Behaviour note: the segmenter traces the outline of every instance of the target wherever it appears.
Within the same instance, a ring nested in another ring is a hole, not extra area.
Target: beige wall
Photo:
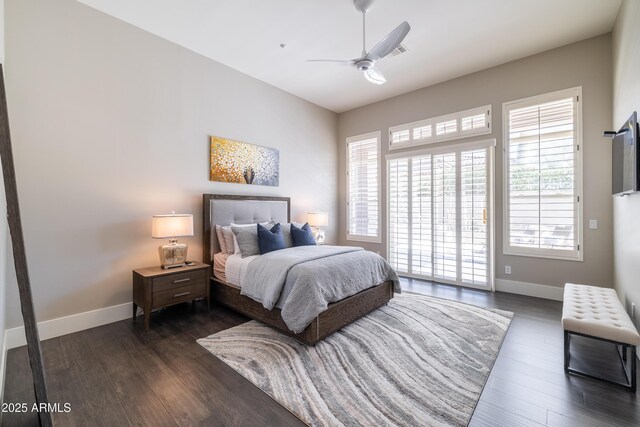
[[[26,244],[38,321],[42,321],[131,301],[131,269],[158,264],[157,246],[163,242],[150,239],[150,215],[172,211],[194,213],[197,234],[202,228],[201,193],[281,195],[292,197],[292,218],[303,222],[308,210],[330,211],[329,241],[337,240],[337,115],[72,0],[7,0],[5,9],[8,100]],[[280,149],[280,187],[259,187],[208,182],[208,137],[212,134]],[[10,306],[7,328],[22,324],[14,278],[8,282]],[[186,239],[191,259],[202,259],[201,235]]]
[[[467,140],[493,138],[497,139],[496,162],[495,212],[496,224],[496,278],[546,285],[561,286],[568,281],[612,286],[612,229],[610,148],[602,137],[602,131],[611,127],[611,38],[608,34],[546,52],[392,98],[341,114],[339,118],[340,194],[340,243],[347,244],[346,227],[345,185],[345,139],[350,136],[376,131],[382,132],[382,155],[388,154],[388,127],[476,107],[491,104],[493,116],[493,134]],[[583,87],[584,172],[584,213],[585,225],[591,219],[598,219],[598,230],[584,229],[584,262],[564,261],[504,255],[502,245],[502,167],[502,103],[527,97],[578,86]],[[386,218],[386,161],[382,160],[383,242],[384,242]],[[361,244],[366,248],[386,253],[386,248],[384,244]],[[512,275],[504,275],[505,264],[512,267]]]
[[[640,2],[633,0],[625,0],[621,7],[613,32],[613,128],[618,129],[634,110],[640,112]],[[614,227],[614,282],[620,298],[630,311],[632,301],[640,305],[640,194],[634,194],[627,197],[613,197]]]

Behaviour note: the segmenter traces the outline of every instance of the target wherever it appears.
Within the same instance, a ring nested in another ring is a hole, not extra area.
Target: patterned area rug
[[[514,313],[486,309],[453,301],[407,293],[397,295],[388,304],[339,331],[312,347],[306,346],[259,322],[252,321],[198,340],[201,345],[272,397],[308,425],[318,426],[365,425],[396,425],[463,426],[468,424],[510,324]]]

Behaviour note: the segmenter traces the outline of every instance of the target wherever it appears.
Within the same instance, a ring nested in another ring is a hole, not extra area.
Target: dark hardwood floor
[[[191,425],[267,425],[280,426],[303,425],[299,420],[248,381],[199,346],[194,340],[244,322],[249,319],[215,304],[208,314],[200,302],[195,312],[188,303],[153,314],[151,331],[144,333],[141,319],[134,324],[127,320],[42,342],[50,399],[54,402],[71,403],[71,412],[53,414],[54,424],[63,426]],[[516,314],[470,424],[474,426],[585,426],[640,425],[640,399],[636,395],[600,382],[565,375],[563,369],[563,337],[560,321],[562,304],[558,302],[498,292],[491,293],[403,278],[403,289],[482,306],[511,311]],[[34,401],[26,347],[8,351],[4,402],[26,402],[30,404]],[[577,366],[607,372],[614,378],[621,378],[622,372],[614,348],[605,344],[576,338],[572,355]],[[34,414],[3,413],[2,424],[8,426],[38,425]]]

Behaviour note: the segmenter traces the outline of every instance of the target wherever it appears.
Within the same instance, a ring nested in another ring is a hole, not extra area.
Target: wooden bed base
[[[268,310],[259,303],[248,297],[240,294],[240,289],[236,287],[220,281],[212,276],[211,281],[211,297],[216,301],[251,318],[262,322],[277,329],[286,334],[307,345],[313,345],[331,334],[388,302],[394,296],[393,283],[388,281],[329,305],[327,310],[319,314],[303,332],[296,334],[289,330],[281,316],[281,310],[277,308]]]

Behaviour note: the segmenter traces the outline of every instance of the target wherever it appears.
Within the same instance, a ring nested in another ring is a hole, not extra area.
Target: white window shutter
[[[467,131],[471,131],[476,129],[485,128],[487,122],[485,113],[476,114],[471,116],[462,117],[461,122],[461,129],[463,132]]]
[[[412,158],[412,198],[411,202],[412,224],[412,273],[422,276],[428,277],[433,276],[432,223],[433,218],[432,199],[432,155],[426,155]]]
[[[456,153],[433,155],[433,225],[434,277],[452,280],[457,280],[457,261],[458,257],[457,234],[457,187],[456,164]]]
[[[457,123],[457,119],[452,119],[447,121],[437,122],[436,125],[436,136],[440,136],[457,133],[458,132]]]
[[[388,177],[389,193],[388,207],[389,211],[389,264],[398,272],[409,272],[409,200],[409,163],[407,159],[399,159],[395,160],[390,160],[388,169],[389,173]]]
[[[579,177],[581,173],[578,146],[578,126],[580,121],[578,103],[579,89],[573,89],[505,105],[507,162],[506,187],[508,216],[506,223],[505,244],[507,252],[517,255],[527,255],[557,258],[580,259],[580,236],[579,227],[581,220]]]
[[[347,139],[347,159],[348,193],[347,198],[348,222],[347,239],[361,241],[379,241],[380,237],[379,200],[379,154],[380,136],[379,132],[374,134],[370,134]]]
[[[461,256],[462,282],[474,285],[487,285],[489,278],[487,252],[489,248],[489,239],[488,172],[488,153],[486,149],[463,151],[461,155],[460,201],[461,225]]]
[[[387,161],[389,201],[388,206],[388,258],[390,263],[399,273],[414,277],[482,288],[491,287],[492,280],[489,262],[491,253],[489,200],[490,194],[489,179],[494,140],[475,142],[465,150],[453,148],[449,151],[435,150],[433,154],[429,153],[389,157]]]
[[[389,146],[390,150],[427,144],[491,133],[491,105],[485,106],[436,117],[396,126],[389,127]]]

